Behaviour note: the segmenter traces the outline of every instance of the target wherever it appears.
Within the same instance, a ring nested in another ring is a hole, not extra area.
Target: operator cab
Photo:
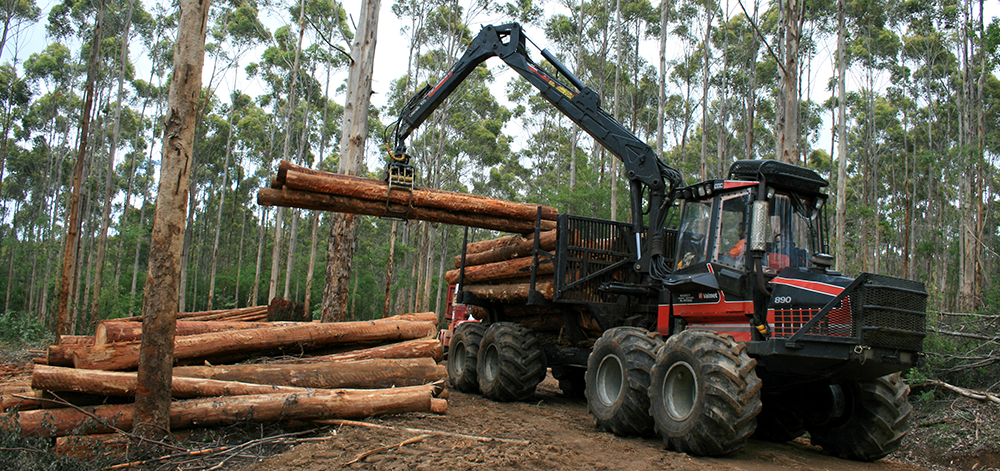
[[[765,275],[773,276],[785,268],[811,268],[818,264],[825,264],[823,260],[817,261],[812,255],[825,252],[826,244],[823,211],[827,197],[818,190],[827,183],[813,171],[778,162],[765,160],[761,161],[740,161],[733,164],[727,180],[710,180],[678,190],[681,206],[675,257],[675,273],[691,273],[706,270],[717,272],[719,268],[744,272],[753,271],[750,238],[752,231],[762,231],[763,248],[762,269]],[[767,214],[764,221],[753,221],[753,205],[756,200],[767,201]],[[757,169],[754,176],[747,167]],[[766,194],[760,197],[761,187]]]

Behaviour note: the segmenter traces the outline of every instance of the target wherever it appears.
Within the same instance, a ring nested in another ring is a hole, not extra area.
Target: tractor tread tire
[[[530,328],[523,325],[509,322],[497,322],[488,327],[480,345],[477,366],[479,389],[485,397],[498,402],[525,401],[534,395],[537,385],[544,379],[547,372],[545,355],[537,338]],[[488,351],[495,346],[497,355],[496,373],[491,380],[485,372]]]
[[[910,388],[901,378],[900,372],[870,381],[859,382],[847,385],[854,394],[851,404],[853,409],[846,422],[834,427],[817,426],[809,428],[812,443],[823,448],[827,453],[841,458],[860,461],[875,461],[896,450],[910,430],[908,420],[912,407],[908,400]]]
[[[449,359],[447,365],[447,371],[450,385],[458,390],[469,393],[479,393],[479,388],[477,370],[478,351],[485,332],[484,326],[478,322],[465,322],[458,325],[452,338],[449,350]]]
[[[596,425],[601,429],[619,436],[637,435],[642,436],[652,435],[654,428],[653,421],[649,414],[649,402],[648,389],[650,382],[650,372],[655,360],[654,350],[664,342],[660,334],[635,327],[617,327],[608,330],[596,341],[588,360],[588,366],[585,376],[586,387],[585,392],[589,411],[594,416]],[[621,375],[622,383],[620,392],[614,402],[608,403],[601,399],[598,390],[599,375],[598,371],[603,360],[610,355],[615,355],[620,360],[623,371]]]
[[[756,361],[747,354],[745,344],[737,342],[730,336],[704,330],[686,330],[669,338],[657,352],[650,389],[651,414],[656,422],[656,427],[668,449],[699,456],[718,456],[730,453],[742,447],[756,430],[756,418],[762,407],[760,396],[762,384],[755,371]],[[670,415],[664,385],[671,366],[685,362],[694,376],[691,381],[697,388],[691,396],[687,415],[681,421]]]

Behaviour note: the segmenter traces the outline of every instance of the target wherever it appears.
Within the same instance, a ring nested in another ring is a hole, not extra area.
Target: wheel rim
[[[624,374],[621,360],[615,354],[609,354],[602,359],[597,372],[597,387],[596,389],[598,398],[604,405],[610,405],[616,402],[621,394],[624,381]]]
[[[452,354],[454,357],[448,360],[454,362],[454,370],[456,374],[461,375],[463,374],[466,366],[466,349],[463,341],[454,345]]]
[[[489,382],[491,382],[496,378],[499,365],[499,355],[497,347],[491,344],[488,347],[485,352],[483,374],[484,378]]]
[[[698,386],[694,370],[688,363],[681,361],[672,364],[666,375],[662,389],[662,397],[663,405],[669,416],[676,421],[686,420],[693,412],[698,394]]]

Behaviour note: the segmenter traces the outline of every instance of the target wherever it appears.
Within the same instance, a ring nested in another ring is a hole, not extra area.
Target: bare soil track
[[[827,456],[803,439],[784,444],[774,444],[753,440],[740,451],[723,458],[698,458],[665,450],[659,437],[623,438],[597,430],[583,400],[563,396],[551,375],[540,386],[531,402],[497,404],[480,396],[451,391],[447,416],[419,415],[412,414],[371,419],[366,422],[393,427],[395,429],[376,429],[347,425],[335,429],[336,439],[300,445],[248,467],[253,471],[355,469],[392,470],[589,470],[741,470],[754,471],[775,470],[912,471],[928,469],[891,458],[872,463],[851,462]],[[434,430],[511,440],[483,442],[443,435],[429,435],[415,442],[373,454],[353,464],[346,464],[364,452],[401,443],[430,432],[404,431],[404,428]],[[512,440],[528,440],[527,445]]]

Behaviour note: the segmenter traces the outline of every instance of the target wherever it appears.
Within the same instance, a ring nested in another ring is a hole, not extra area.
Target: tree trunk
[[[223,170],[223,181],[219,195],[219,205],[217,214],[215,231],[212,254],[212,260],[209,278],[209,290],[206,310],[212,310],[215,290],[218,254],[220,236],[222,225],[222,216],[224,205],[226,192],[228,189],[228,169],[232,148],[233,120],[236,109],[230,109],[228,120],[228,131]],[[236,77],[234,74],[233,87],[236,91]],[[238,64],[233,69],[238,69]],[[237,276],[237,286],[239,281]]]
[[[837,189],[836,218],[836,264],[838,270],[844,270],[846,266],[846,177],[847,160],[846,147],[847,143],[846,134],[846,15],[846,0],[838,0],[838,45],[837,56],[838,78],[838,106],[839,110],[838,133],[838,166]]]
[[[105,7],[105,2],[102,0],[97,16],[91,50],[92,54],[88,66],[87,80],[84,104],[80,120],[79,145],[73,180],[73,188],[70,204],[63,267],[61,278],[56,328],[57,337],[69,333],[71,329],[69,311],[73,291],[77,259],[77,250],[80,228],[80,198],[83,182],[83,171],[88,149],[89,127],[94,98],[94,89],[97,78],[100,47],[94,47],[102,41],[102,26]]]
[[[372,85],[372,73],[378,26],[378,13],[380,9],[381,0],[364,0],[362,4],[358,30],[351,48],[351,58],[342,129],[340,173],[355,175],[360,173],[368,131],[368,118]],[[328,247],[327,276],[322,305],[322,321],[327,322],[344,319],[346,313],[348,282],[354,253],[355,215],[334,215]]]
[[[190,181],[190,168],[197,110],[201,94],[201,79],[209,5],[208,1],[181,0],[177,39],[174,49],[174,72],[168,100],[170,106],[165,122],[159,186],[153,226],[143,309],[143,328],[145,333],[135,362],[139,365],[135,410],[136,431],[145,436],[161,436],[170,432],[171,369],[173,362],[174,333],[180,281],[180,262]]]

